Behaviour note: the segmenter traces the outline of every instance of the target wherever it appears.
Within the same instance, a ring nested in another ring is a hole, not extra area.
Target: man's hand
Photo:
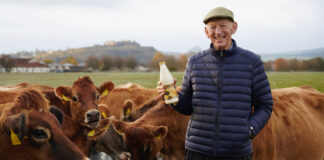
[[[161,97],[163,95],[164,97],[165,92],[165,88],[170,85],[163,85],[161,81],[158,81],[158,84],[156,88],[157,88],[157,91],[160,95]],[[175,87],[176,85],[176,80],[174,77],[174,83],[173,81]]]

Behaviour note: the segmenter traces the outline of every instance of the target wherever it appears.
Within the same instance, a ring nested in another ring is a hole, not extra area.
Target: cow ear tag
[[[62,95],[62,99],[65,101],[70,101],[70,98],[69,98],[64,95]]]
[[[21,142],[18,138],[18,137],[12,129],[10,129],[11,134],[10,135],[11,140],[12,144],[13,145],[21,145]]]
[[[89,137],[93,137],[95,134],[95,129],[94,129],[90,131],[87,136]]]
[[[161,134],[159,134],[154,138],[158,139],[161,139]]]
[[[108,95],[109,93],[108,89],[105,89],[101,96],[104,97]]]
[[[105,112],[102,112],[101,115],[105,118],[107,118],[107,116]]]
[[[126,113],[124,114],[129,115],[130,113],[130,108],[127,108]]]

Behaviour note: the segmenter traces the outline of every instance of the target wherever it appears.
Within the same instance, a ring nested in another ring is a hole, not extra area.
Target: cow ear
[[[123,105],[123,115],[126,116],[130,115],[130,114],[133,110],[134,102],[131,100],[129,99],[125,101]]]
[[[116,132],[121,135],[125,132],[125,129],[127,124],[125,122],[118,120],[116,120],[113,116],[110,120],[111,124]]]
[[[58,97],[62,100],[66,101],[70,101],[72,98],[72,94],[71,89],[70,87],[66,87],[60,86],[56,88],[55,87],[54,91],[57,97]]]
[[[157,139],[162,139],[167,135],[168,129],[166,126],[156,126],[158,127],[154,127],[152,132],[153,136]]]
[[[51,106],[49,110],[57,119],[61,125],[63,123],[64,115],[64,113],[59,109],[57,107]]]
[[[110,91],[111,92],[114,88],[114,86],[115,86],[113,82],[109,81],[108,81],[104,83],[99,87],[99,88],[98,90],[101,95],[101,97],[104,97],[108,95]]]
[[[100,112],[102,117],[107,118],[111,116],[111,113],[108,106],[105,104],[99,104],[98,107],[99,112]]]
[[[26,121],[26,117],[25,114],[21,113],[22,114],[13,115],[7,118],[5,122],[5,128],[6,132],[10,134],[10,138],[11,138],[12,145],[20,145],[21,143],[22,138],[26,135],[25,130]]]

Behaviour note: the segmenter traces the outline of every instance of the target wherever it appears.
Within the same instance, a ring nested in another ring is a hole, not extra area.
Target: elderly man
[[[206,36],[211,40],[210,48],[194,55],[190,57],[186,67],[181,91],[179,94],[179,102],[171,106],[182,114],[191,115],[187,131],[185,146],[186,150],[185,160],[248,160],[252,159],[252,146],[251,139],[258,134],[265,125],[270,117],[272,110],[273,102],[270,87],[264,69],[262,62],[258,56],[252,52],[238,47],[232,36],[237,31],[237,22],[235,22],[233,12],[226,8],[222,7],[217,7],[209,12],[204,18]],[[159,83],[158,90],[162,95],[164,91],[163,85]]]

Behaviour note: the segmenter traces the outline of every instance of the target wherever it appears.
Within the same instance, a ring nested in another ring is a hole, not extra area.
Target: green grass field
[[[96,85],[100,85],[106,81],[113,81],[117,85],[124,84],[130,82],[137,83],[149,88],[155,88],[158,80],[159,80],[159,72],[144,72],[146,73],[138,72],[103,72],[99,73],[0,73],[0,86],[15,84],[22,82],[26,82],[54,86],[65,85],[71,85],[78,77],[83,76],[90,76]],[[321,92],[324,92],[324,72],[269,72],[267,73],[270,83],[272,89],[306,85],[310,85],[312,86]],[[172,72],[173,76],[178,80],[177,84],[180,85],[182,81],[183,72]]]

